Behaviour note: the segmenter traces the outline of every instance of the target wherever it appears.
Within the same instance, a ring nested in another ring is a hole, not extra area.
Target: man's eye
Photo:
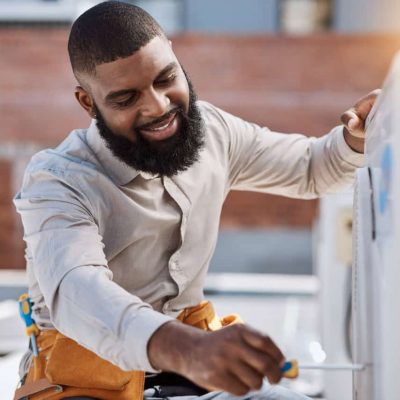
[[[163,79],[156,81],[156,84],[161,85],[165,85],[173,82],[176,78],[176,73],[172,73],[174,74],[171,74],[167,77]]]
[[[115,102],[116,106],[121,107],[125,107],[129,105],[134,102],[135,98],[135,96],[133,95],[128,98],[122,101],[117,101]]]

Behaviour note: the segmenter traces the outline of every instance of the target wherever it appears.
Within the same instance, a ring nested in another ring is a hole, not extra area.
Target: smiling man
[[[174,54],[170,43],[161,31],[143,47],[136,49],[142,43],[125,43],[121,45],[129,55],[118,62],[108,62],[86,66],[87,59],[82,60],[82,53],[86,51],[84,39],[80,35],[79,29],[76,25],[71,34],[69,45],[72,65],[78,80],[83,84],[77,90],[76,95],[79,102],[96,119],[100,135],[104,138],[115,156],[134,168],[141,171],[169,176],[173,175],[188,168],[197,160],[199,150],[203,143],[203,137],[200,112],[196,102],[196,97],[190,82],[185,75]],[[154,29],[157,26],[148,25]]]
[[[202,399],[230,399],[234,395],[255,399],[302,399],[306,397],[273,384],[280,382],[285,356],[269,337],[243,324],[235,324],[235,318],[218,319],[210,304],[202,302],[204,281],[217,238],[220,215],[224,200],[230,190],[250,190],[299,198],[314,198],[331,191],[339,190],[352,182],[357,167],[363,164],[364,121],[376,97],[376,92],[366,96],[342,116],[344,124],[318,139],[296,134],[286,135],[246,122],[206,102],[198,101],[189,79],[176,57],[169,41],[156,21],[142,9],[129,4],[111,1],[99,4],[80,16],[72,27],[68,47],[72,68],[78,82],[75,95],[79,103],[93,120],[89,128],[73,131],[58,148],[35,154],[27,168],[22,187],[14,200],[25,230],[27,268],[34,318],[40,330],[37,340],[39,352],[36,356],[29,349],[21,363],[21,387],[16,394],[16,400],[35,395],[34,399],[87,398],[133,400],[155,397],[196,396]]]

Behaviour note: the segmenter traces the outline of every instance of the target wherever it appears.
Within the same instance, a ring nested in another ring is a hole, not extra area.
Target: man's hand
[[[260,389],[265,376],[272,383],[278,383],[282,376],[281,367],[284,361],[284,356],[272,340],[267,336],[245,325],[239,324],[230,326],[214,332],[207,332],[176,322],[170,322],[160,327],[151,337],[148,347],[149,358],[154,368],[177,373],[186,377],[198,385],[210,391],[225,391],[239,396],[244,395],[250,391]]]
[[[365,129],[365,121],[377,97],[381,91],[380,89],[376,89],[368,94],[368,95],[358,100],[354,106],[342,114],[341,120],[344,125],[344,137],[348,145],[355,151],[360,153],[364,153]]]

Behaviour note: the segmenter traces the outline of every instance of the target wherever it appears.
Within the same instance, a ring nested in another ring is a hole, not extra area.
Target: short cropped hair
[[[131,55],[145,45],[156,36],[166,36],[162,29],[152,16],[139,7],[127,3],[116,1],[105,1],[91,8],[81,15],[72,26],[68,43],[68,50],[71,64],[74,74],[83,73],[94,74],[96,66],[103,63],[115,61],[120,58],[125,58]]]

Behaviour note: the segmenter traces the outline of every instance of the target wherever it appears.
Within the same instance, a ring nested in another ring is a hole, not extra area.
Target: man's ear
[[[91,95],[81,86],[76,86],[75,91],[75,97],[83,109],[88,113],[91,118],[96,118],[94,107],[94,103]]]

